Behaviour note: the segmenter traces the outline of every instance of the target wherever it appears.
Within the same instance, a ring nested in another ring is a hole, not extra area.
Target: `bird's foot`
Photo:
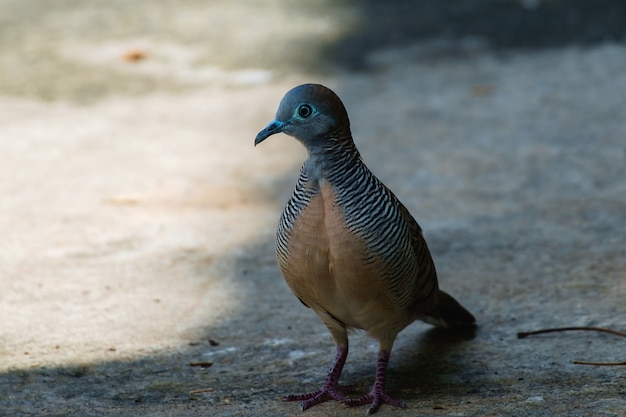
[[[389,351],[387,350],[381,349],[378,355],[378,359],[375,382],[369,393],[359,398],[353,399],[349,399],[344,402],[347,406],[351,407],[366,404],[371,402],[370,406],[367,410],[367,414],[370,415],[376,413],[382,403],[386,403],[390,405],[406,409],[407,405],[404,401],[397,400],[393,398],[386,393],[385,386],[386,373],[390,356]]]
[[[283,401],[302,401],[299,406],[300,410],[303,411],[315,405],[333,399],[344,403],[346,399],[340,391],[348,391],[352,390],[353,386],[345,386],[326,384],[321,388],[312,392],[301,394],[294,394],[283,397]]]
[[[376,413],[382,403],[383,403],[402,408],[406,408],[407,406],[406,402],[394,399],[386,393],[384,389],[375,386],[369,393],[359,398],[344,400],[345,405],[351,407],[363,405],[368,403],[372,403],[365,413],[369,415]]]

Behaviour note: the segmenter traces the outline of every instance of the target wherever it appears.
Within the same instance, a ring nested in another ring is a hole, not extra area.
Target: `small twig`
[[[610,329],[597,327],[581,326],[583,327],[568,327],[544,329],[528,332],[519,332],[516,336],[520,339],[525,338],[528,336],[549,333],[567,331],[594,331],[607,333],[621,337],[626,337],[626,333]],[[622,366],[626,365],[626,362],[599,362],[577,361],[573,361],[574,364],[583,365],[606,366]]]
[[[197,394],[201,393],[212,392],[215,390],[212,388],[203,388],[205,389],[200,389],[192,390],[188,393],[191,395]]]
[[[558,332],[567,331],[592,331],[603,332],[611,334],[622,337],[626,337],[626,333],[621,332],[614,330],[605,328],[584,326],[582,327],[567,327],[557,328],[543,329],[535,331],[525,332],[518,332],[517,337],[521,339],[528,336],[541,334],[546,333]]]

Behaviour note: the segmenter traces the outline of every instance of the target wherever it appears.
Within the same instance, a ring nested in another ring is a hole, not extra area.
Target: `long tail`
[[[440,309],[439,314],[441,319],[445,323],[446,327],[471,326],[475,325],[475,317],[455,299],[444,291],[439,290],[439,307]]]

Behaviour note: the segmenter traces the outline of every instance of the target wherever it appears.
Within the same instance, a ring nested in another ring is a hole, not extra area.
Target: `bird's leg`
[[[367,414],[374,414],[383,402],[398,407],[404,408],[407,406],[405,402],[393,398],[386,393],[385,386],[386,373],[390,357],[390,353],[385,350],[379,350],[378,357],[375,381],[369,393],[357,399],[349,399],[345,401],[346,405],[351,407],[366,404],[371,402],[371,404],[367,411]]]
[[[345,401],[345,397],[338,391],[350,388],[341,387],[338,382],[348,354],[348,346],[342,346],[337,344],[337,352],[326,378],[324,385],[319,389],[315,391],[303,394],[289,395],[283,398],[286,401],[302,401],[299,408],[303,411],[312,406],[331,399],[339,401]]]

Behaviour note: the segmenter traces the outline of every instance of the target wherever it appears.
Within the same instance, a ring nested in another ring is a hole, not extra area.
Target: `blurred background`
[[[622,361],[623,341],[608,335],[570,333],[518,340],[515,333],[544,327],[593,325],[625,330],[626,279],[626,2],[619,0],[396,0],[392,1],[0,0],[0,415],[290,416],[298,405],[279,401],[284,394],[315,388],[322,381],[334,350],[329,334],[314,314],[299,303],[283,282],[273,258],[275,225],[306,154],[297,142],[280,135],[254,149],[254,135],[270,121],[284,92],[303,82],[320,82],[336,90],[348,109],[357,146],[369,167],[393,190],[420,222],[438,267],[441,285],[476,315],[480,326],[473,338],[439,332],[423,324],[410,325],[396,341],[389,374],[389,392],[411,404],[408,412],[383,407],[378,414],[463,415],[621,415],[626,407],[623,373],[618,368],[574,365],[573,360]],[[375,342],[356,331],[342,381],[365,393],[373,379]],[[361,415],[364,411],[329,402],[307,411],[307,415]]]
[[[268,71],[278,77],[293,73],[327,74],[342,70],[367,70],[371,65],[367,57],[376,50],[432,41],[445,41],[457,46],[443,52],[458,58],[460,45],[471,44],[499,51],[549,49],[570,45],[589,46],[609,42],[623,42],[625,35],[626,5],[618,0],[470,0],[441,2],[434,0],[396,0],[384,3],[373,1],[307,1],[296,4],[290,1],[253,2],[199,1],[87,1],[55,0],[43,2],[6,0],[1,3],[2,43],[0,89],[8,94],[35,97],[46,100],[63,99],[92,101],[114,92],[137,94],[152,92],[156,89],[167,91],[222,82],[226,72],[235,72],[236,83],[262,82],[268,76],[258,72],[240,74],[245,70]]]

